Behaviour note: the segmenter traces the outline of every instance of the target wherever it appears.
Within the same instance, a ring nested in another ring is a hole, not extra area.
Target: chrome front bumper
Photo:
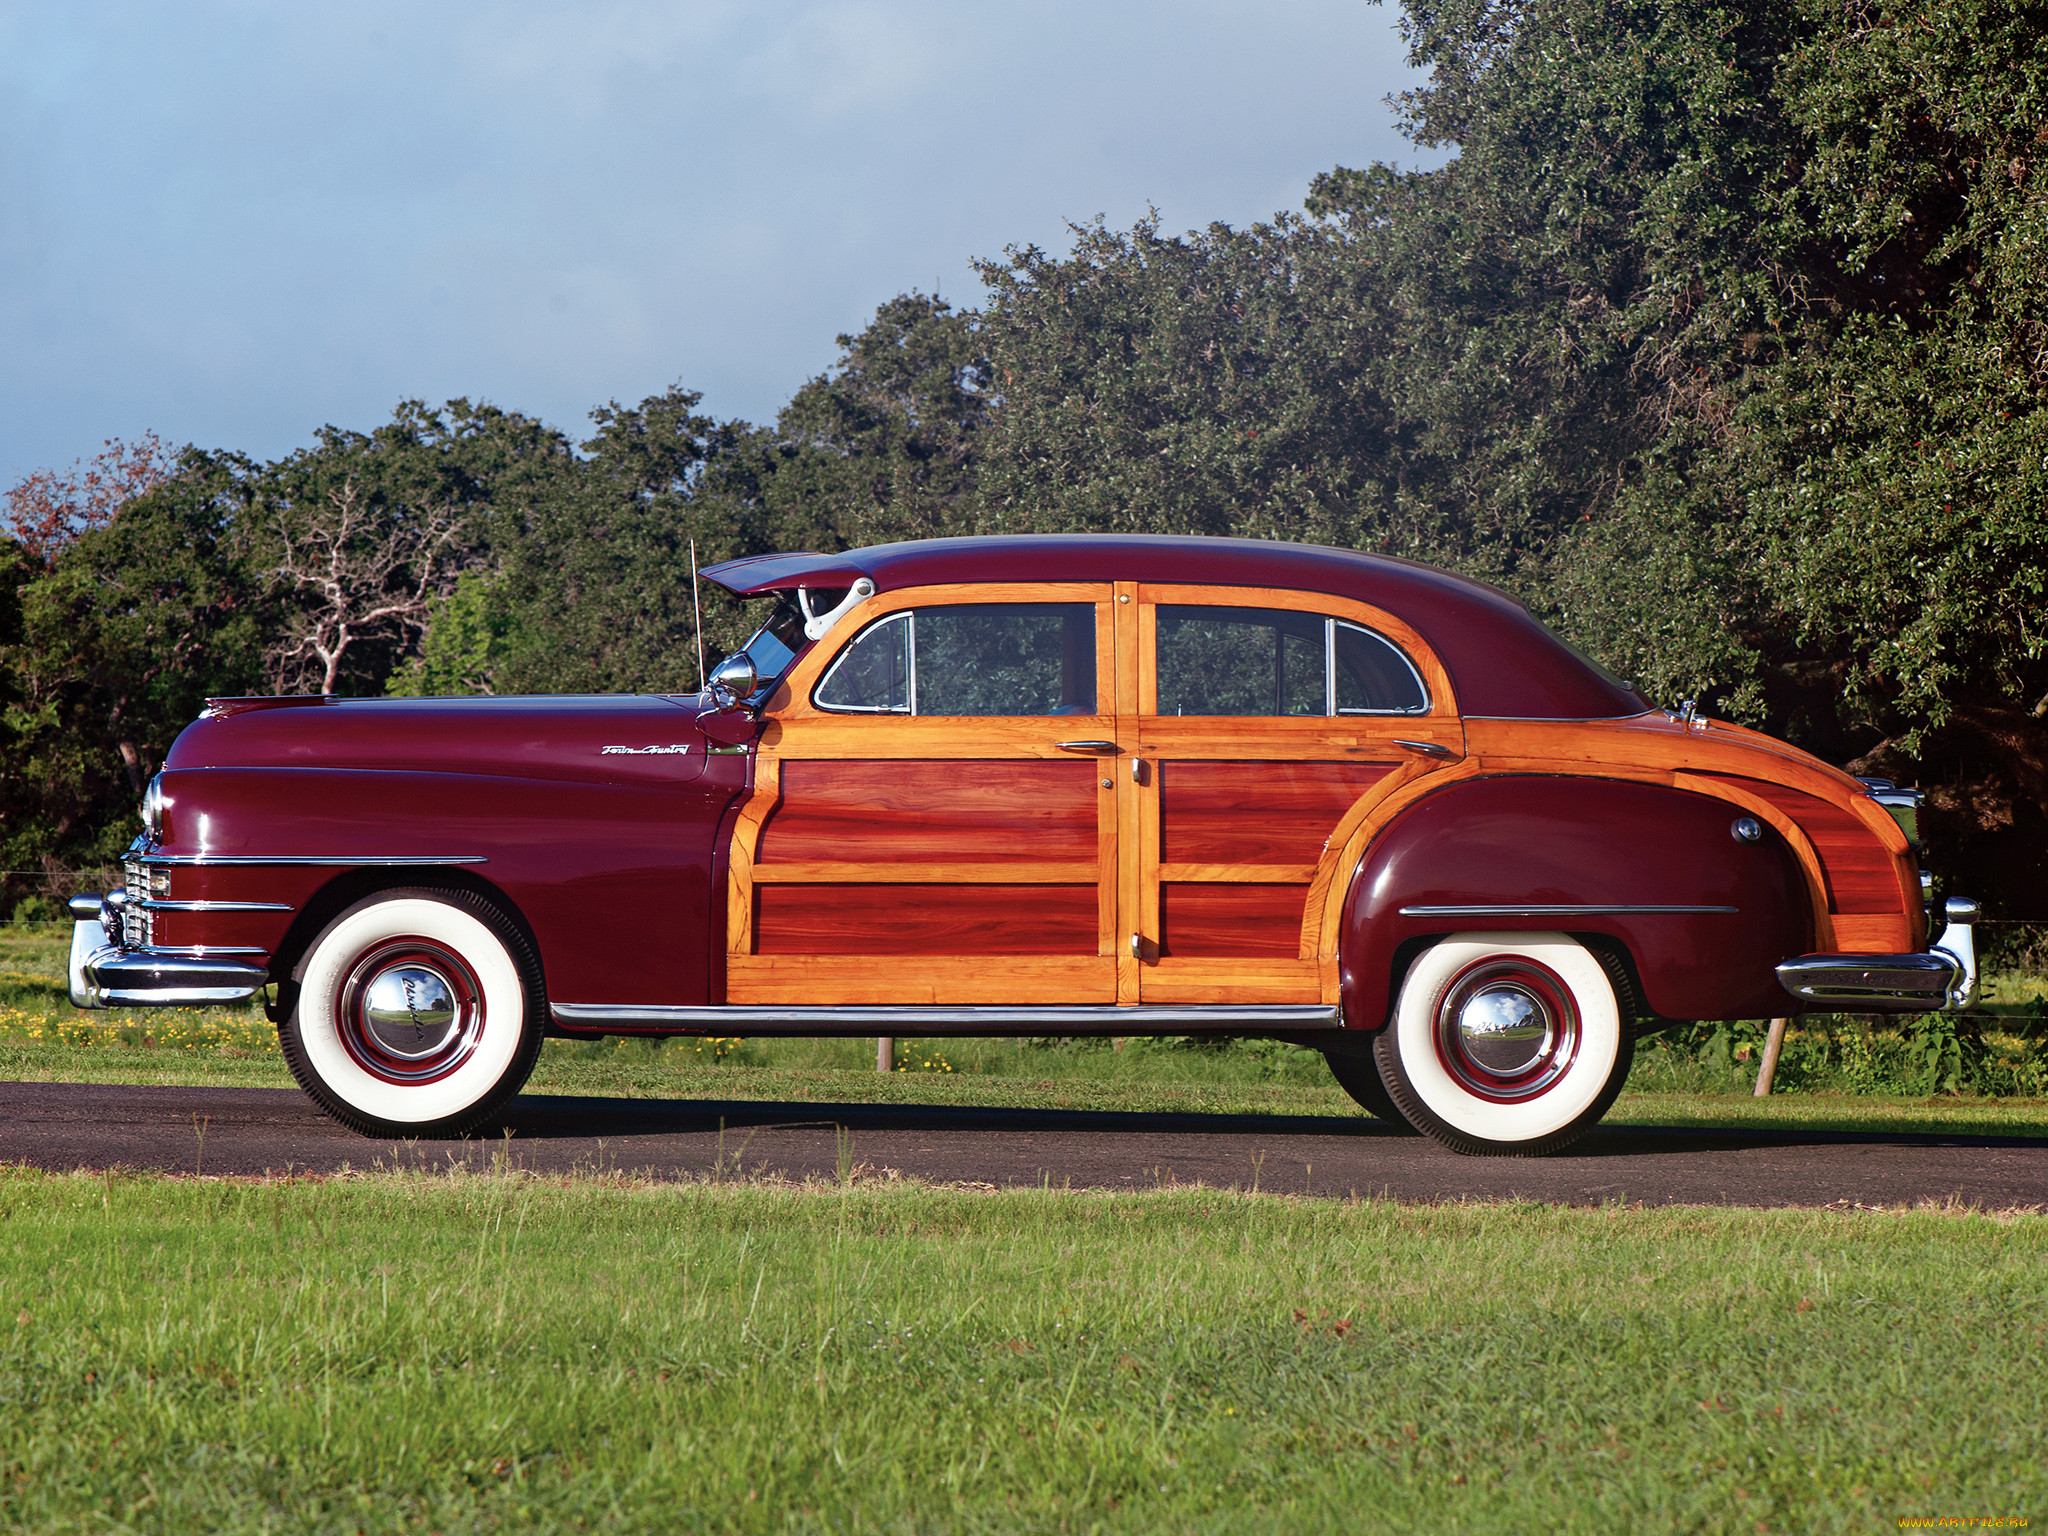
[[[198,1006],[246,1001],[265,985],[268,975],[266,968],[224,958],[148,949],[131,949],[109,939],[105,925],[98,917],[75,920],[69,963],[69,996],[78,1008],[145,1006]]]
[[[1951,897],[1946,904],[1947,927],[1927,952],[1905,954],[1806,955],[1783,961],[1775,969],[1782,986],[1792,995],[1828,1011],[1920,1011],[1966,1008],[1974,996],[1977,978],[1972,925],[1980,913],[1977,902]]]

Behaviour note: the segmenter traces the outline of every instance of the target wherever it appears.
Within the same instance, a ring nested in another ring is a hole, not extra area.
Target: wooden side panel
[[[738,955],[728,959],[728,992],[731,1002],[759,1005],[929,1006],[1105,1003],[1114,997],[1116,960],[1099,956],[992,956],[968,965],[951,956]]]
[[[781,769],[781,803],[763,828],[754,862],[792,861],[972,863],[1094,861],[1099,853],[1097,767],[1088,759],[962,761],[785,761]]]
[[[1315,865],[1332,830],[1366,791],[1395,769],[1394,763],[1354,762],[1296,763],[1167,761],[1158,765],[1161,826],[1160,860],[1170,864]]]
[[[1095,885],[1036,885],[1025,890],[1003,885],[763,885],[756,888],[758,954],[876,955],[1094,955],[1098,947],[1098,894]]]
[[[1294,958],[1250,957],[1206,958],[1165,959],[1147,967],[1143,982],[1144,1001],[1156,1004],[1294,1004],[1336,999],[1334,991],[1325,999],[1322,972],[1318,961]]]
[[[1903,912],[1897,859],[1870,828],[1843,808],[1797,790],[1761,780],[1743,780],[1739,786],[1775,805],[1802,827],[1811,840],[1822,865],[1831,911],[1841,915],[1895,916]]]
[[[1161,884],[1161,957],[1237,956],[1297,957],[1307,884],[1168,883]]]
[[[1920,947],[1920,940],[1914,933],[1911,919],[1904,912],[1884,915],[1856,916],[1836,916],[1833,921],[1835,947],[1846,954],[1893,954],[1907,952]]]

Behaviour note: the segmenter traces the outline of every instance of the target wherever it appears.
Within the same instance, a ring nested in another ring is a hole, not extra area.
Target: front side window
[[[1157,610],[1158,715],[1165,716],[1310,717],[1426,713],[1430,704],[1421,678],[1405,654],[1388,639],[1349,621],[1297,611],[1221,606],[1161,605]]]
[[[1091,603],[1070,604],[990,604],[924,608],[888,616],[869,626],[844,649],[813,692],[814,705],[827,711],[961,717],[1081,715],[1096,714],[1095,611]]]

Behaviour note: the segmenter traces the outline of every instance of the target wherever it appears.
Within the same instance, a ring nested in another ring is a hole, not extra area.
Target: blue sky
[[[1068,220],[1130,225],[1154,204],[1168,228],[1253,221],[1298,205],[1316,170],[1380,159],[1417,163],[1382,98],[1412,83],[1391,9],[1349,0],[992,3],[867,0],[804,4],[605,0],[580,5],[203,0],[0,3],[0,487],[141,432],[271,457],[308,442],[319,424],[372,427],[402,398],[467,396],[534,413],[580,436],[589,407],[685,383],[718,415],[764,420],[889,296],[912,287],[975,303],[971,260],[1019,243],[1064,250]]]

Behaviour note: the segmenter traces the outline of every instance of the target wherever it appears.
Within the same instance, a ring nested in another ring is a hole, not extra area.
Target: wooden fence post
[[[1789,1020],[1783,1017],[1770,1019],[1768,1035],[1763,1049],[1753,1096],[1762,1097],[1770,1095],[1773,1081]]]
[[[878,1037],[877,1046],[876,1071],[886,1074],[894,1071],[894,1037]]]

